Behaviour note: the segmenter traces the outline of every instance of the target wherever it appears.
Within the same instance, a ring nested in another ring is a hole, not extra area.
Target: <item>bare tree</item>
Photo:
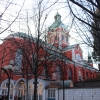
[[[47,63],[46,61],[48,57],[47,58],[48,54],[50,57],[50,54],[43,51],[43,46],[46,47],[45,46],[45,42],[42,42],[41,39],[45,38],[42,36],[41,38],[41,35],[43,35],[42,31],[44,26],[44,24],[47,18],[47,14],[45,17],[42,22],[42,15],[45,10],[49,8],[43,9],[45,8],[41,9],[42,5],[42,0],[40,3],[39,1],[37,5],[38,9],[36,15],[35,13],[33,18],[36,20],[34,20],[35,24],[36,32],[35,30],[36,38],[37,39],[33,38],[32,33],[30,33],[30,27],[28,25],[28,20],[30,19],[27,19],[27,21],[28,35],[21,33],[23,34],[19,33],[15,36],[19,37],[19,39],[14,38],[15,34],[14,36],[12,35],[7,38],[7,42],[8,41],[11,43],[10,46],[14,44],[14,43],[17,44],[13,47],[17,50],[18,48],[21,49],[24,59],[23,60],[23,65],[19,65],[24,67],[22,67],[22,71],[23,77],[26,77],[28,81],[29,78],[28,75],[30,72],[34,77],[35,81],[34,82],[34,100],[36,100],[37,92],[37,83],[38,85],[37,78],[42,76],[40,76],[40,75],[43,70],[46,69],[45,72],[49,71],[51,67],[47,71],[47,66],[51,61]],[[12,51],[10,47],[5,47],[9,50],[9,52],[13,51],[15,53],[17,52],[13,50]],[[16,57],[15,64],[17,66],[18,66],[17,63],[18,65],[17,60],[18,60]],[[55,2],[51,5],[49,6],[53,6],[57,1]],[[27,85],[27,91],[28,89],[28,83]],[[43,45],[42,47],[41,44]],[[46,77],[45,75],[44,78]],[[42,52],[42,56],[41,54]],[[21,39],[22,38],[24,39]],[[41,67],[42,66],[44,67]]]
[[[17,6],[19,6],[15,0],[11,0],[12,1],[8,0],[6,1],[6,0],[3,1],[0,1],[1,9],[3,9],[3,10],[1,10],[2,12],[0,12],[0,34],[4,33],[6,31],[12,26],[12,25],[16,20],[20,14],[21,11],[25,3],[25,0],[23,0],[22,5],[21,5],[20,9]],[[15,10],[13,11],[14,6],[15,8],[18,8],[20,10],[17,12]],[[10,12],[13,13],[14,16],[12,16],[11,14],[9,14]],[[15,12],[18,14],[15,14]],[[14,14],[15,14],[15,15]],[[9,16],[8,16],[9,15]]]
[[[21,67],[21,75],[27,79],[27,84],[26,82],[27,88],[27,92],[28,90],[28,84],[29,74],[33,75],[35,80],[34,81],[34,100],[38,99],[37,98],[37,86],[38,82],[37,78],[49,79],[50,80],[52,73],[56,73],[57,72],[56,68],[51,67],[54,62],[56,65],[60,65],[60,67],[62,70],[61,79],[65,80],[64,79],[65,73],[63,73],[65,68],[64,69],[64,64],[62,63],[64,60],[68,60],[71,61],[71,59],[66,58],[62,53],[62,52],[59,48],[55,48],[55,46],[50,44],[46,43],[46,38],[47,38],[44,32],[45,28],[45,23],[49,14],[49,13],[51,9],[48,9],[55,5],[58,1],[59,0],[57,0],[49,5],[50,6],[45,6],[48,4],[49,0],[47,1],[46,5],[42,5],[44,4],[44,1],[42,0],[40,1],[36,1],[35,5],[33,6],[34,14],[31,18],[32,18],[35,28],[35,32],[33,33],[32,34],[31,29],[29,25],[30,24],[29,22],[30,18],[28,16],[28,11],[27,14],[26,23],[27,29],[26,29],[27,34],[20,32],[16,33],[13,35],[8,36],[7,41],[9,41],[11,43],[10,46],[13,45],[15,45],[12,48],[8,47],[6,48],[10,51],[9,52],[13,51],[14,55],[16,54],[15,65],[20,67],[18,68],[20,69]],[[21,57],[17,59],[17,49],[19,54],[20,50],[22,55]],[[45,73],[42,77],[42,72],[45,71]],[[33,38],[34,35],[37,38]],[[27,93],[27,99],[28,97],[28,91]],[[18,63],[21,61],[22,61],[22,63]],[[20,61],[16,61],[19,60],[20,58]],[[21,58],[22,56],[23,58],[23,59]],[[15,43],[16,45],[13,44]],[[47,10],[47,14],[46,12]],[[10,56],[11,58],[11,55]],[[63,87],[64,89],[64,86]]]
[[[100,44],[99,39],[100,41],[99,36],[100,26],[99,28],[100,20],[100,1],[98,0],[82,0],[84,1],[80,0],[79,1],[75,0],[67,0],[66,2],[68,5],[72,14],[75,17],[76,21],[75,20],[74,24],[76,31],[81,38],[82,39],[82,43],[83,43],[94,49],[94,54],[96,51],[96,55],[92,55],[95,56],[95,60],[96,58],[96,57],[100,55],[99,50],[100,52],[99,44],[100,46],[99,42]]]

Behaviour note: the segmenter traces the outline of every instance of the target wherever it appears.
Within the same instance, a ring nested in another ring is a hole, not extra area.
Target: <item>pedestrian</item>
[[[18,100],[17,96],[14,96],[14,100]]]

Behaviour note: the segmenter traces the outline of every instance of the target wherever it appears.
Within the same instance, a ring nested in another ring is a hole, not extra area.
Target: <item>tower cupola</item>
[[[56,21],[61,22],[61,16],[57,11],[57,13],[54,18],[55,18],[55,22],[58,22]]]
[[[48,29],[48,34],[47,39],[48,43],[55,45],[56,47],[63,48],[69,45],[69,34],[67,26],[62,23],[61,19],[61,15],[57,12],[57,13],[54,17],[55,21],[53,23]]]

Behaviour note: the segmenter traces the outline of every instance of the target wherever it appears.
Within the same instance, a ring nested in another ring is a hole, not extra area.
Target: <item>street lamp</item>
[[[9,100],[9,96],[10,88],[10,78],[11,74],[10,76],[11,72],[12,71],[16,71],[19,70],[17,66],[14,66],[14,61],[12,60],[10,61],[8,66],[4,66],[4,67],[0,69],[2,70],[7,74],[8,80],[8,93],[7,100]],[[6,70],[9,70],[10,71],[10,75],[9,72]]]

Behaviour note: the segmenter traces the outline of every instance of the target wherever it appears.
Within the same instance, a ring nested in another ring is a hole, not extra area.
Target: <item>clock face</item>
[[[78,62],[82,61],[82,59],[80,55],[81,54],[76,54],[76,59]]]

